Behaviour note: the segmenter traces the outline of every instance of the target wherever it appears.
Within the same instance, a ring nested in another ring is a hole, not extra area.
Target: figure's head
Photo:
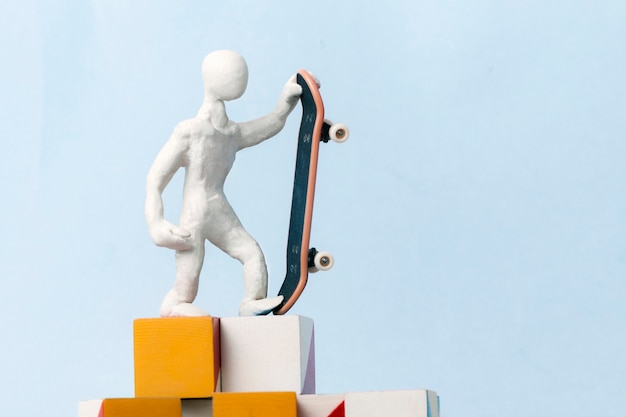
[[[226,50],[220,50],[211,53],[204,58],[202,66],[202,75],[205,87],[205,94],[209,94],[214,98],[221,100],[227,101],[236,99],[242,96],[246,89],[248,80],[248,70],[246,62],[241,55],[235,52]]]

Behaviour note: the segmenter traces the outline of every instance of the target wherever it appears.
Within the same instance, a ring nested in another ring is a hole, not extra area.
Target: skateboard
[[[309,247],[318,158],[320,142],[327,142],[331,140],[341,143],[349,138],[349,130],[344,124],[336,124],[324,119],[324,107],[318,85],[314,77],[305,70],[299,70],[297,74],[297,82],[302,88],[302,94],[300,98],[302,106],[302,116],[298,138],[291,209],[286,256],[287,262],[285,279],[278,294],[284,297],[283,302],[274,309],[273,313],[277,315],[285,314],[295,303],[306,286],[309,272],[324,271],[333,267],[334,257],[329,253],[317,250]]]

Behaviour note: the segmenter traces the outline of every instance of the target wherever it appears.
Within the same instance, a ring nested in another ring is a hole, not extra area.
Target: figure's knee
[[[264,255],[259,244],[251,238],[250,240],[236,249],[234,257],[241,261],[244,264],[252,262],[253,263],[259,262],[264,264],[265,260]]]
[[[246,232],[242,227],[238,230],[233,230],[228,234],[222,237],[222,239],[211,242],[230,256],[245,264],[245,263],[256,260],[265,260],[260,246],[253,237]]]

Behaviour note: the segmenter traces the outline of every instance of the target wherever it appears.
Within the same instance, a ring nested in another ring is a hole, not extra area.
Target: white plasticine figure
[[[156,245],[176,250],[176,276],[174,285],[163,300],[160,311],[161,316],[200,316],[209,314],[192,303],[197,295],[200,272],[203,264],[206,239],[243,264],[244,294],[238,315],[244,316],[267,313],[282,302],[282,296],[267,298],[267,267],[260,246],[244,228],[224,195],[223,187],[238,150],[255,145],[277,134],[284,126],[286,119],[297,103],[302,90],[293,77],[286,83],[274,111],[263,117],[244,123],[236,123],[228,119],[224,103],[242,96],[247,86],[248,71],[245,59],[235,52],[223,50],[206,55],[202,65],[202,75],[204,83],[204,100],[196,116],[178,124],[167,142],[157,156],[148,174],[145,213],[150,235]],[[180,167],[186,170],[179,227],[164,219],[162,192]]]

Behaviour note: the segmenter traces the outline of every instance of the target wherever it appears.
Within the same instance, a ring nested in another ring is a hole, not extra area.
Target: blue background
[[[626,75],[626,4],[616,1],[413,0],[379,3],[320,1],[315,2],[62,0],[54,2],[4,2],[0,7],[0,172],[1,386],[0,416],[73,416],[80,400],[133,396],[132,320],[141,317],[155,317],[174,276],[173,252],[152,245],[143,219],[144,179],[155,156],[178,121],[194,116],[202,100],[201,61],[208,52],[223,48],[239,51],[249,63],[250,79],[246,95],[226,107],[232,120],[249,120],[271,111],[286,80],[301,67],[319,76],[328,118],[351,126],[350,141],[321,147],[312,244],[335,253],[336,268],[313,276],[301,300],[290,312],[315,319],[318,393],[427,388],[439,392],[443,416],[623,416],[626,405]],[[270,293],[276,293],[282,281],[298,118],[298,109],[276,138],[240,153],[225,190],[242,221],[264,250],[270,268]],[[240,264],[209,246],[197,303],[217,316],[235,316],[243,289]],[[176,223],[182,179],[179,174],[165,192],[166,217]]]

